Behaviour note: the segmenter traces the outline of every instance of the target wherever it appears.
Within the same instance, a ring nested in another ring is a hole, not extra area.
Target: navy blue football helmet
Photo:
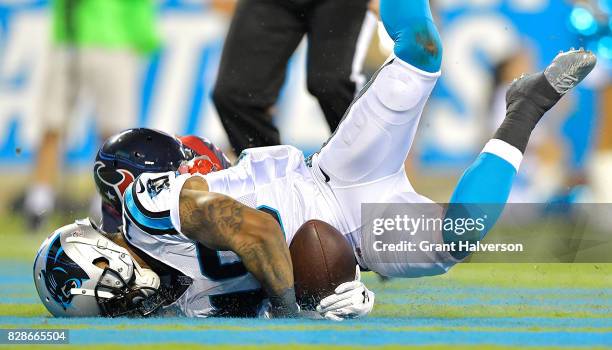
[[[146,128],[135,128],[126,130],[109,138],[98,151],[93,170],[94,180],[98,191],[102,198],[102,208],[103,218],[102,229],[107,232],[116,231],[122,220],[122,207],[123,193],[127,188],[140,174],[148,172],[159,172],[176,171],[181,163],[194,157],[192,150],[184,146],[179,139],[163,132]]]

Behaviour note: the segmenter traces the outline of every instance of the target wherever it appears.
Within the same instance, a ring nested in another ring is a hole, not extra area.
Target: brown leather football
[[[302,225],[298,230],[290,245],[290,251],[292,259],[296,294],[301,308],[310,310],[314,309],[321,299],[334,293],[335,288],[345,282],[353,281],[355,277],[356,261],[351,246],[339,231],[325,222],[317,220],[310,220]]]

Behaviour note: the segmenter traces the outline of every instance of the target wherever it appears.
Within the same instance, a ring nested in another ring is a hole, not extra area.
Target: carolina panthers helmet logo
[[[45,270],[42,271],[46,287],[54,301],[61,305],[64,310],[68,308],[72,301],[72,296],[69,291],[73,288],[80,288],[83,282],[89,279],[89,277],[82,268],[71,259],[64,251],[60,241],[60,236],[58,235],[50,246],[49,250],[46,257],[46,261]]]
[[[97,161],[94,165],[94,172],[97,178],[105,185],[109,187],[102,195],[108,197],[109,200],[113,201],[117,200],[121,201],[123,199],[123,195],[128,186],[134,181],[134,177],[132,173],[125,169],[106,169],[106,165],[102,161]]]

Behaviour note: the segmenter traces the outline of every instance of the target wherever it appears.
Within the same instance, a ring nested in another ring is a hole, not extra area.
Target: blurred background
[[[224,41],[235,4],[233,0],[180,0],[136,1],[122,9],[107,6],[112,0],[0,0],[0,183],[0,233],[46,228],[89,214],[94,188],[90,170],[99,142],[116,128],[146,126],[181,135],[190,134],[204,135],[231,154],[227,138],[210,97],[214,85]],[[543,69],[560,50],[582,47],[595,51],[600,61],[593,75],[544,119],[533,138],[511,197],[512,202],[612,202],[612,0],[571,1],[555,0],[431,0],[444,42],[443,73],[422,119],[417,141],[407,162],[409,176],[416,190],[441,202],[446,202],[457,180],[504,118],[504,92],[510,82],[519,75]],[[284,143],[299,147],[307,154],[317,151],[330,133],[317,101],[307,93],[305,78],[306,45],[304,41],[290,61],[286,80],[273,114]],[[390,54],[391,44],[382,27],[372,37],[363,72],[371,76]],[[65,9],[78,3],[89,4],[92,16],[85,25],[98,39],[76,39]],[[40,208],[44,214],[57,213],[51,223],[17,215],[27,206]],[[116,29],[100,34],[94,28],[102,25]],[[89,47],[76,56],[73,45]]]

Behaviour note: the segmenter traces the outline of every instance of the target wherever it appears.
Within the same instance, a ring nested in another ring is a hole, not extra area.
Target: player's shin
[[[475,243],[483,238],[495,224],[502,212],[509,195],[511,187],[523,156],[521,151],[504,141],[493,139],[488,142],[483,151],[476,160],[464,173],[455,189],[445,216],[454,220],[468,218],[481,221],[483,225],[482,230],[475,230],[459,235],[450,230],[444,230],[443,235],[444,243],[463,242]],[[458,259],[466,258],[469,252],[455,251],[452,255]]]

